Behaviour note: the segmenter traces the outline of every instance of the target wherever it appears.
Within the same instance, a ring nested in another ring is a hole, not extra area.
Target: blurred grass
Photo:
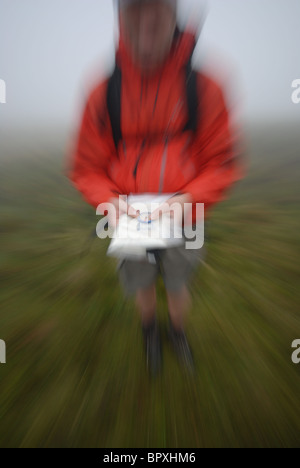
[[[0,181],[1,225],[0,277],[1,281],[0,337],[7,344],[7,364],[0,367],[0,447],[158,447],[300,447],[300,368],[291,362],[291,342],[300,336],[299,303],[299,145],[296,139],[283,148],[271,139],[272,143],[253,145],[248,177],[235,187],[230,198],[213,211],[207,234],[207,258],[193,279],[193,307],[189,316],[187,328],[197,363],[197,372],[195,378],[187,377],[179,367],[164,336],[164,369],[160,378],[152,382],[146,374],[138,317],[132,300],[126,301],[118,284],[115,261],[105,256],[109,240],[88,242],[90,253],[80,256],[97,221],[94,210],[86,205],[64,177],[61,152],[40,155],[38,151],[29,157],[2,159]],[[162,280],[158,282],[159,316],[163,326],[166,322],[167,310]]]

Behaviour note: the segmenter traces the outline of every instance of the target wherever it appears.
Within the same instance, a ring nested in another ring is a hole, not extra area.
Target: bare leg
[[[170,319],[175,330],[183,330],[184,328],[186,316],[191,304],[191,296],[187,286],[183,286],[179,291],[173,292],[167,291],[167,296],[168,304]]]
[[[156,290],[156,284],[152,284],[149,288],[139,290],[136,295],[136,304],[138,308],[141,317],[142,323],[145,326],[153,322],[153,321],[156,316],[157,303]]]

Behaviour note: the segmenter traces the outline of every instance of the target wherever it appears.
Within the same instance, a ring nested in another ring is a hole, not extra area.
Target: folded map
[[[167,194],[157,195],[153,194],[147,194],[129,195],[127,201],[129,206],[131,206],[135,209],[140,211],[140,216],[136,218],[132,218],[126,214],[120,216],[118,225],[113,234],[112,239],[107,252],[108,256],[120,258],[146,258],[150,250],[163,249],[183,244],[184,240],[183,235],[182,223],[170,216],[169,212],[163,213],[158,219],[152,220],[148,218],[150,214],[175,194]]]

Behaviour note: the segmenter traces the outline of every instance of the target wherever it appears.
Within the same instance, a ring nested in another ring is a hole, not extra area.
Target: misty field
[[[299,298],[300,167],[298,134],[268,130],[252,136],[248,157],[249,168],[247,177],[234,188],[229,199],[216,207],[212,213],[206,239],[207,256],[193,280],[193,307],[188,318],[187,329],[198,368],[194,377],[187,376],[177,363],[166,337],[167,309],[162,280],[158,282],[158,313],[162,328],[164,363],[162,375],[153,382],[146,373],[138,315],[133,301],[125,299],[119,286],[115,261],[105,255],[110,240],[100,240],[90,236],[99,218],[70,185],[64,174],[65,156],[64,151],[39,149],[12,157],[1,154],[0,189],[1,235],[0,274],[1,282],[0,339],[5,340],[7,348],[7,365],[0,365],[0,447],[102,447],[107,448],[286,447],[300,447],[300,366],[292,363],[292,341],[300,337]]]

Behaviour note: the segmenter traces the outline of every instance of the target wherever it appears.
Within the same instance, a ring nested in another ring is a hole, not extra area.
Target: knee
[[[156,307],[156,285],[155,283],[150,286],[146,288],[142,288],[137,291],[136,296],[136,302],[138,306],[138,307],[144,311],[149,311],[154,310],[152,309]]]

